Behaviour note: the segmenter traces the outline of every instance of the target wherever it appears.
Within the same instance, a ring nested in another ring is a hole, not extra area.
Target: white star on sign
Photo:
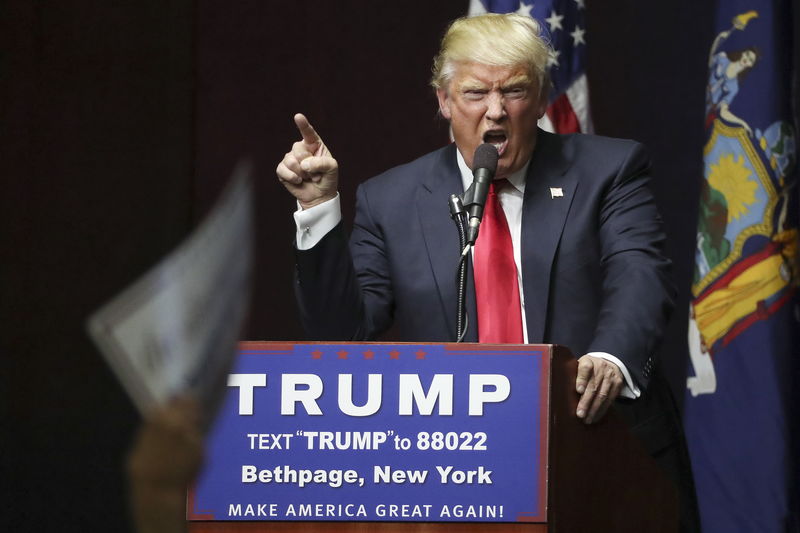
[[[558,58],[560,54],[560,50],[553,50],[551,54],[549,54],[547,61],[547,66],[549,67],[554,65],[558,67],[559,65]]]
[[[516,13],[522,15],[531,17],[531,11],[535,5],[531,4],[526,4],[522,1],[520,1],[520,5]]]
[[[552,9],[550,17],[544,20],[550,25],[550,31],[553,32],[557,29],[563,29],[561,22],[564,17],[559,15]]]
[[[576,3],[578,7],[578,9],[585,9],[584,0],[575,0]]]
[[[569,34],[573,37],[573,42],[574,46],[581,44],[587,44],[584,38],[585,30],[581,29],[580,27],[576,25],[575,30]]]

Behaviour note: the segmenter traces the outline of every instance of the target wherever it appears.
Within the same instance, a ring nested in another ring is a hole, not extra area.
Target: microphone
[[[463,206],[467,208],[469,218],[466,243],[474,245],[477,239],[480,225],[490,185],[496,172],[499,156],[497,149],[493,144],[483,143],[477,147],[473,159],[473,182],[464,194]]]

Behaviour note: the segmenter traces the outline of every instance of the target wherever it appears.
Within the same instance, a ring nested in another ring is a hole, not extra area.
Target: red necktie
[[[473,262],[477,305],[479,342],[484,343],[523,343],[522,319],[517,271],[514,259],[512,241],[507,221],[496,192],[508,183],[506,179],[491,182],[478,237],[474,250]]]

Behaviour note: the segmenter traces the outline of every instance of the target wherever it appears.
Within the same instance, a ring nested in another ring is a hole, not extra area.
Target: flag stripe
[[[589,98],[587,75],[583,74],[567,89],[566,93],[574,113],[578,120],[580,127],[578,131],[585,133],[593,133],[593,126],[589,111]]]
[[[580,124],[578,118],[574,112],[566,92],[557,97],[555,101],[548,107],[547,114],[554,126],[555,131],[561,133],[580,132]]]

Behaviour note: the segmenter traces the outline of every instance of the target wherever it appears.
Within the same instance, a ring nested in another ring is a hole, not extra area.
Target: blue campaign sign
[[[209,439],[207,465],[189,499],[189,520],[287,520],[528,522],[544,521],[546,505],[547,407],[548,346],[521,346],[378,344],[278,344],[242,343],[235,371],[229,376],[227,396]]]

